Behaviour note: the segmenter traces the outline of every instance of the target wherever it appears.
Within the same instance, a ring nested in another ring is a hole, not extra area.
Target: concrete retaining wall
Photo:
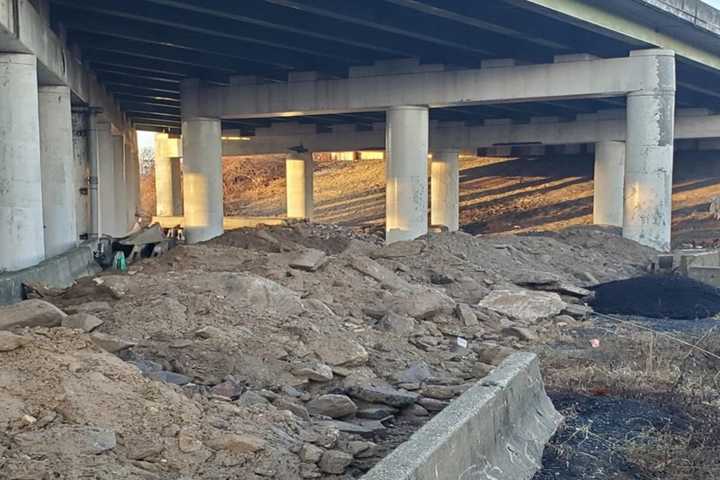
[[[96,274],[101,270],[100,266],[95,262],[92,247],[88,245],[82,245],[65,253],[46,260],[35,266],[14,272],[0,273],[0,304],[11,304],[23,300],[23,283],[42,285],[51,288],[64,288],[70,286],[78,278]]]
[[[457,399],[364,476],[362,480],[523,480],[532,478],[539,468],[544,447],[562,421],[562,417],[554,408],[545,391],[536,355],[531,353],[519,353],[511,356],[488,376]]]

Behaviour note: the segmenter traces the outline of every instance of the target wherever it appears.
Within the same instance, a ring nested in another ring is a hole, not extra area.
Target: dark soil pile
[[[720,290],[704,283],[686,277],[661,275],[650,275],[631,279],[611,282],[595,286],[595,298],[591,304],[597,312],[608,314],[634,315],[655,318],[665,318],[689,320],[712,317],[720,311]]]

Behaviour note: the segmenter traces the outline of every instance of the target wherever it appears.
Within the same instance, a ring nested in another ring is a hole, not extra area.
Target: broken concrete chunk
[[[398,290],[408,288],[409,284],[394,273],[367,257],[359,255],[357,256],[353,256],[350,260],[350,266],[362,273],[376,280],[383,286],[392,290]]]
[[[449,402],[437,399],[425,397],[418,398],[418,404],[424,408],[429,412],[438,412],[442,410],[448,406]]]
[[[455,312],[459,320],[461,320],[466,327],[471,327],[478,326],[479,322],[477,316],[469,305],[463,303],[459,303],[456,307]]]
[[[34,455],[95,455],[116,447],[117,441],[115,433],[111,429],[88,426],[57,425],[47,429],[21,433],[12,438],[24,453]]]
[[[375,386],[371,385],[367,386],[358,385],[349,388],[349,394],[353,397],[372,403],[382,403],[393,407],[400,408],[414,404],[418,397],[415,393],[398,390],[388,386]]]
[[[429,319],[440,313],[451,313],[456,303],[449,297],[436,289],[419,287],[416,287],[407,291],[399,292],[389,299],[387,306],[388,310],[417,319]]]
[[[304,310],[299,294],[269,279],[245,273],[227,272],[221,272],[207,279],[215,282],[220,287],[218,293],[224,296],[231,302],[238,305],[253,309],[258,312],[270,310],[283,314],[298,314]]]
[[[558,294],[552,292],[538,291],[534,291],[523,289],[497,289],[492,291],[480,302],[480,306],[522,321],[529,322],[535,322],[541,319],[555,316],[564,310],[568,306]]]
[[[297,416],[305,420],[309,420],[310,416],[307,408],[302,405],[286,400],[282,398],[277,398],[272,404],[277,408],[283,410],[287,410],[291,412]]]
[[[59,326],[63,320],[67,315],[62,311],[50,303],[37,299],[28,300],[12,305],[4,306],[0,306],[0,330],[8,330],[16,328],[31,327],[52,327]]]
[[[380,327],[399,336],[408,336],[412,334],[416,327],[416,321],[411,317],[399,314],[391,311],[386,314],[380,323]]]
[[[353,456],[344,452],[337,450],[329,450],[324,452],[318,464],[321,471],[332,474],[343,474],[345,470],[353,460]]]
[[[304,443],[299,454],[302,461],[308,463],[318,463],[323,455],[324,451],[322,448],[316,446],[309,443]]]
[[[421,393],[424,397],[430,398],[438,400],[449,400],[462,393],[461,391],[462,389],[457,386],[433,385],[428,385],[422,388]]]
[[[533,342],[538,340],[538,336],[532,329],[518,326],[515,326],[504,329],[502,332],[504,335],[513,336],[521,340]]]
[[[15,350],[29,343],[31,339],[27,337],[16,335],[6,331],[0,331],[0,352],[7,352]]]
[[[94,343],[100,348],[110,353],[115,353],[132,347],[136,345],[136,343],[131,341],[120,338],[109,334],[98,332],[92,332],[90,336]]]
[[[306,271],[315,271],[325,263],[327,257],[324,251],[310,248],[303,251],[295,257],[288,263],[290,267]]]
[[[320,363],[314,363],[300,366],[293,369],[291,373],[296,376],[302,378],[306,378],[313,381],[320,382],[327,382],[333,380],[333,371],[330,366]]]
[[[306,405],[309,412],[316,415],[322,415],[333,418],[340,418],[355,414],[357,411],[357,406],[350,398],[345,395],[327,394],[319,397],[311,401]]]
[[[102,320],[95,316],[87,313],[76,313],[66,317],[62,320],[61,325],[66,328],[82,330],[87,333],[92,331],[104,323]]]
[[[411,365],[398,376],[399,383],[421,383],[432,376],[432,372],[427,363],[422,361]]]
[[[320,358],[325,363],[331,366],[359,366],[364,364],[368,361],[369,357],[368,353],[363,346],[350,339],[336,336],[332,337],[327,337],[317,340],[309,346]]]

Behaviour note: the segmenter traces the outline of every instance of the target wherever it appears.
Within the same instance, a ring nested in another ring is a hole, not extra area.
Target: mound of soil
[[[655,318],[665,318],[691,320],[711,317],[720,312],[720,290],[698,281],[686,277],[661,275],[646,276],[602,284],[595,287],[595,298],[591,304],[596,311],[607,314],[634,315]]]
[[[81,280],[69,290],[37,293],[68,314],[93,314],[100,323],[90,335],[61,327],[21,330],[24,345],[0,355],[0,431],[0,478],[81,478],[205,479],[350,480],[361,476],[391,450],[514,351],[547,341],[586,318],[581,298],[565,295],[562,302],[573,305],[576,318],[548,313],[533,319],[478,305],[489,293],[550,281],[555,288],[577,291],[579,286],[637,276],[656,253],[604,229],[578,227],[550,235],[470,235],[466,233],[434,233],[418,240],[385,245],[380,238],[347,227],[301,223],[291,225],[234,231],[202,244],[178,246],[162,256],[133,262],[127,274],[111,272]],[[53,447],[63,435],[82,448]]]

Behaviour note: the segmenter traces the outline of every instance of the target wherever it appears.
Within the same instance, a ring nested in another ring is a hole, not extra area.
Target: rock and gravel
[[[589,310],[580,295],[593,278],[605,282],[639,275],[654,253],[601,228],[576,228],[554,234],[525,236],[442,233],[385,247],[379,237],[336,226],[299,223],[290,226],[237,230],[200,245],[180,246],[163,256],[134,263],[127,275],[105,274],[78,282],[74,287],[0,311],[0,478],[42,478],[155,479],[202,478],[351,479],[359,476],[512,352],[548,341],[582,320]]]

